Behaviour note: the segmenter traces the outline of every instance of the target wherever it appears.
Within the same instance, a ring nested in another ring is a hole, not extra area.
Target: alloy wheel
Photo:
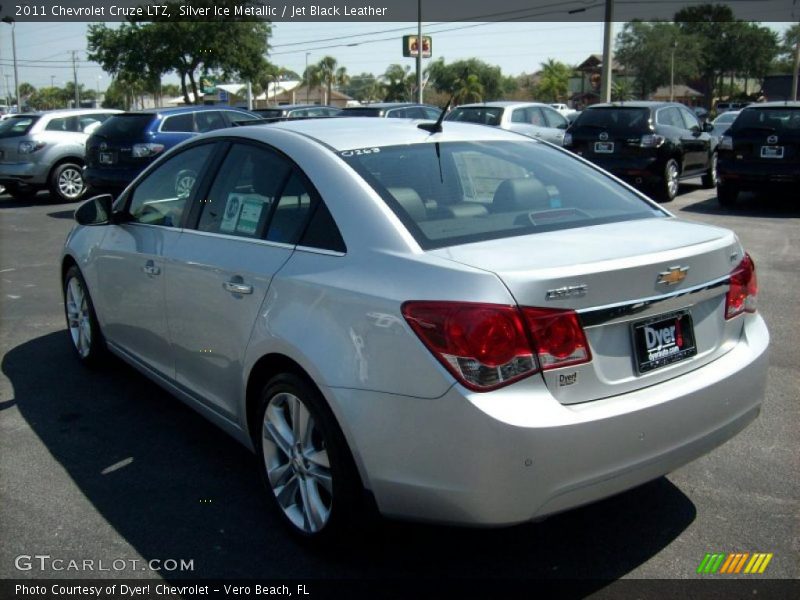
[[[66,310],[71,339],[81,358],[87,358],[91,352],[92,342],[92,334],[90,312],[86,294],[82,284],[77,277],[71,277],[68,281],[66,287]]]
[[[665,174],[667,191],[670,199],[675,197],[677,195],[679,186],[679,172],[677,164],[672,159],[667,165]]]
[[[330,518],[333,496],[332,474],[325,440],[310,411],[300,398],[288,392],[279,392],[270,399],[264,415],[262,427],[264,463],[267,471],[267,479],[281,509],[293,525],[305,533],[312,534],[321,531]]]

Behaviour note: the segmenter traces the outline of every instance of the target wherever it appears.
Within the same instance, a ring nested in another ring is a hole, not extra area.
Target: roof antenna
[[[418,124],[418,128],[429,132],[432,134],[442,132],[442,123],[446,115],[449,111],[456,94],[455,89],[454,89],[447,103],[443,108],[439,117],[435,123],[424,123]],[[468,68],[464,69],[463,79],[466,80],[468,73]]]

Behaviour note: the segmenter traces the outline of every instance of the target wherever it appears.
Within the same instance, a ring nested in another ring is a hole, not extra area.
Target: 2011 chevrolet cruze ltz
[[[465,124],[346,118],[250,126],[209,133],[176,147],[140,175],[112,205],[109,195],[87,201],[75,212],[78,223],[66,241],[61,268],[69,335],[80,361],[96,365],[107,350],[131,364],[255,451],[265,484],[279,514],[300,534],[322,540],[340,534],[364,515],[365,498],[388,516],[464,524],[501,525],[523,522],[603,498],[668,473],[734,436],[758,415],[765,383],[769,335],[756,306],[757,287],[754,263],[732,231],[681,220],[609,174],[559,148],[506,131]]]

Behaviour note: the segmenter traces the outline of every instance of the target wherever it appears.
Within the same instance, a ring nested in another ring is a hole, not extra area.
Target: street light
[[[14,70],[15,92],[17,107],[17,112],[21,112],[21,106],[19,93],[17,61],[15,39],[15,20],[11,17],[7,16],[2,19],[3,22],[12,25],[12,46]]]
[[[305,52],[305,70],[304,74],[306,89],[306,104],[310,103],[309,102],[309,95],[310,79],[308,69],[308,59],[311,52]]]
[[[671,47],[671,54],[670,77],[670,102],[674,102],[674,70],[675,52],[678,46],[677,40],[673,40]]]

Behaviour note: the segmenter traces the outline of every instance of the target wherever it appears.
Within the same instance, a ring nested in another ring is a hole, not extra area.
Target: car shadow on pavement
[[[749,193],[741,193],[735,204],[729,207],[721,207],[715,195],[711,198],[683,207],[684,212],[738,217],[795,218],[800,217],[800,206],[794,198],[790,198],[788,193],[783,195],[763,193],[759,194]]]
[[[249,451],[131,368],[114,359],[103,371],[89,371],[75,360],[64,330],[34,339],[9,350],[2,362],[2,370],[14,386],[14,400],[23,418],[92,505],[52,507],[65,518],[85,523],[86,546],[110,548],[120,545],[112,539],[92,539],[91,523],[105,519],[144,559],[194,559],[194,572],[162,574],[168,578],[251,578],[452,579],[473,578],[512,579],[573,578],[604,580],[620,578],[654,556],[684,531],[695,518],[695,505],[665,477],[613,498],[536,523],[501,529],[470,529],[381,520],[366,534],[334,548],[314,549],[295,540],[268,506],[256,474],[256,461]],[[5,459],[13,468],[29,468],[19,454]]]
[[[65,204],[64,201],[54,197],[48,192],[46,193],[39,193],[31,197],[18,200],[6,194],[0,194],[0,209],[22,208],[40,206],[56,206]],[[74,203],[76,207],[78,203]]]

